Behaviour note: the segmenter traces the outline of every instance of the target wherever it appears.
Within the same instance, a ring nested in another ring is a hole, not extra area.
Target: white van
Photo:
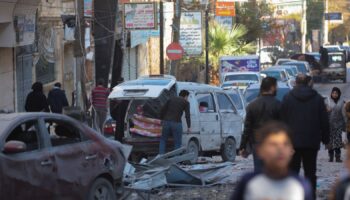
[[[136,134],[129,130],[133,130],[132,118],[139,109],[141,104],[144,117],[155,119],[159,119],[160,111],[162,107],[170,97],[178,94],[182,90],[188,90],[190,94],[188,101],[190,102],[191,124],[191,133],[185,133],[187,126],[183,116],[183,132],[182,142],[183,146],[187,148],[188,152],[194,152],[196,157],[192,162],[197,160],[198,155],[203,154],[212,155],[221,154],[224,161],[235,161],[237,148],[240,143],[242,132],[242,119],[229,96],[221,88],[202,84],[183,82],[177,82],[174,77],[161,75],[155,76],[142,77],[136,80],[124,82],[124,83],[115,87],[108,98],[112,101],[115,100],[130,100],[125,119],[125,128],[123,142],[133,146],[133,156],[140,156],[157,155],[159,148],[159,137],[148,137]],[[199,109],[200,102],[206,102],[208,108],[204,111]],[[167,151],[173,150],[173,142],[170,137],[167,146]]]

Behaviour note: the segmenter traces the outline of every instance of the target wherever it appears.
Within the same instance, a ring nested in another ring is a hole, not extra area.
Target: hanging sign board
[[[156,29],[157,25],[156,12],[156,4],[154,3],[125,3],[124,6],[124,28],[130,30],[141,30],[152,29]]]
[[[193,11],[189,12],[183,12],[181,13],[180,26],[180,43],[184,50],[186,55],[189,56],[200,56],[202,53],[202,13],[199,11]]]
[[[230,16],[232,17],[236,15],[235,10],[235,3],[233,2],[216,2],[215,15],[218,16]]]

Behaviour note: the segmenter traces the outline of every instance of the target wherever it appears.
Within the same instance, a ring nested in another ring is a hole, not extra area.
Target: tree
[[[237,6],[237,12],[236,17],[237,23],[239,23],[245,25],[248,30],[248,32],[245,37],[246,37],[247,41],[252,42],[250,41],[255,41],[259,38],[263,37],[265,32],[263,28],[263,24],[269,23],[266,21],[264,22],[262,18],[268,16],[272,16],[273,12],[273,10],[267,3],[263,2],[258,3],[256,0],[251,0],[241,5]]]
[[[216,80],[217,80],[219,65],[219,57],[227,55],[244,55],[254,53],[257,47],[251,42],[246,42],[246,37],[248,30],[244,25],[238,24],[233,26],[232,30],[228,30],[219,24],[212,22],[209,29],[209,58],[212,63],[212,75],[214,75]]]

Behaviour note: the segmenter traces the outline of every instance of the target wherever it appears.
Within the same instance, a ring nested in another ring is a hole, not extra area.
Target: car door
[[[30,197],[32,199],[53,199],[55,194],[56,182],[55,163],[53,157],[47,147],[48,147],[43,136],[43,129],[37,119],[31,119],[22,121],[16,124],[8,130],[8,134],[3,138],[2,137],[1,146],[2,151],[0,154],[1,182],[4,183],[1,187],[2,190],[1,195],[3,199],[26,199]],[[22,152],[13,153],[5,151],[4,146],[8,141],[19,141],[24,143],[26,147]]]
[[[97,176],[101,171],[103,163],[99,157],[99,153],[98,144],[84,138],[80,125],[72,121],[54,118],[46,118],[44,122],[46,125],[50,125],[48,136],[49,138],[57,168],[56,170],[57,174],[57,189],[59,192],[61,198],[80,199],[85,198],[89,185]]]
[[[204,151],[219,149],[217,148],[220,147],[220,138],[219,141],[220,135],[220,131],[221,133],[220,126],[219,115],[217,109],[213,94],[209,92],[206,92],[202,93],[197,93],[196,96],[199,108],[199,117],[201,146]]]
[[[217,103],[218,101],[219,112],[221,120],[221,129],[222,143],[229,136],[234,136],[237,143],[241,136],[242,130],[242,118],[238,113],[234,105],[228,96],[224,93],[216,93]]]

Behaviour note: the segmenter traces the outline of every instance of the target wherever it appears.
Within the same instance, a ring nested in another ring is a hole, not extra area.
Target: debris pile
[[[125,189],[130,191],[129,196],[132,192],[136,192],[139,194],[140,192],[147,193],[166,187],[197,187],[210,186],[219,184],[230,183],[237,178],[232,178],[235,164],[230,162],[220,163],[213,163],[189,165],[183,165],[183,163],[189,163],[196,156],[192,153],[186,153],[186,148],[182,148],[163,155],[160,155],[148,161],[144,158],[139,164],[133,164],[127,163],[124,172],[124,181]]]

